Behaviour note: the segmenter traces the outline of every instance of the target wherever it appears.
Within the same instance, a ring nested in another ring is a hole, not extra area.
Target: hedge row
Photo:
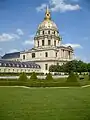
[[[0,73],[0,76],[21,76],[19,75],[23,73]],[[27,76],[31,76],[33,74],[31,73],[26,73]],[[36,73],[36,75],[44,75],[44,73]]]
[[[24,73],[20,74],[20,75],[19,79],[13,80],[0,81],[0,86],[20,86],[35,87],[62,87],[75,86],[79,86],[83,85],[80,83],[79,76],[74,74],[72,71],[69,76],[66,80],[61,78],[61,80],[57,80],[53,79],[51,74],[50,73],[48,74],[47,75],[45,80],[38,80],[36,73],[32,73],[31,77],[28,79],[26,74]]]
[[[33,82],[29,83],[31,82],[27,82],[13,81],[0,81],[0,86],[21,86],[34,87],[62,87],[75,86],[82,86],[80,84],[75,82],[74,84],[74,82],[70,83],[64,82],[65,83],[55,82]]]

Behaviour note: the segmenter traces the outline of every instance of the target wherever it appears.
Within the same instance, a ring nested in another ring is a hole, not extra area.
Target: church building
[[[34,64],[34,66],[39,66],[37,67],[32,70],[37,72],[36,69],[37,68],[39,72],[48,73],[49,71],[49,67],[52,65],[58,65],[56,64],[62,65],[69,61],[73,60],[73,54],[74,52],[71,46],[68,46],[66,47],[62,45],[62,37],[60,36],[58,28],[56,24],[52,21],[51,16],[50,9],[49,11],[48,6],[45,13],[45,15],[44,20],[41,22],[37,29],[34,39],[34,47],[32,49],[25,51],[14,53],[10,53],[6,54],[2,57],[1,61],[6,61],[11,62],[9,63],[15,62],[15,64],[22,63],[26,64],[25,71],[26,69],[26,72],[32,72],[31,70],[27,71],[27,63],[31,66]],[[12,66],[14,70],[15,72],[19,72],[17,71],[15,71],[17,68],[17,66]],[[25,72],[24,69],[23,67],[20,67],[19,73],[21,69],[22,70],[23,68],[23,72]],[[0,67],[2,68],[3,66],[1,65]],[[7,66],[4,66],[4,70],[5,68]],[[10,65],[9,68],[10,70]]]

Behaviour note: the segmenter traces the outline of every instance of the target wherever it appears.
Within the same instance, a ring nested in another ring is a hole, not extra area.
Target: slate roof
[[[33,63],[35,62],[31,62],[27,61],[29,62],[24,62],[14,61],[0,60],[0,67],[11,67],[24,68],[32,68],[41,69],[40,65]]]
[[[20,52],[16,52],[12,53],[8,53],[3,56],[2,59],[6,59],[19,58],[20,56]]]

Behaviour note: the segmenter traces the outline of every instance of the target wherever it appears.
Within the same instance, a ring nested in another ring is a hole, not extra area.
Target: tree
[[[62,67],[58,64],[56,65],[52,65],[49,67],[49,71],[52,72],[61,72]]]
[[[90,63],[87,64],[87,69],[89,73],[89,81],[90,79]]]
[[[74,73],[75,69],[75,64],[73,64],[73,61],[71,61],[67,62],[67,63],[63,65],[63,69],[65,73],[66,72],[71,73],[73,71]]]
[[[77,72],[81,74],[83,72],[87,72],[87,63],[82,62],[84,61],[78,60],[80,61],[74,60],[72,61],[70,61],[65,64],[61,66],[57,64],[58,65],[51,65],[49,69],[51,73],[52,72],[68,72],[69,73],[73,71],[73,72]]]
[[[49,68],[50,73],[51,72],[55,72],[56,70],[56,65],[51,65]]]

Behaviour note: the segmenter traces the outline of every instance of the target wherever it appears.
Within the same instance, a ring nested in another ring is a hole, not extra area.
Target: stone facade
[[[34,48],[32,49],[27,51],[21,52],[20,56],[20,60],[25,61],[33,61],[41,66],[41,70],[45,73],[49,72],[49,67],[52,65],[56,65],[57,63],[61,65],[66,63],[67,61],[71,61],[73,58],[73,50],[71,46],[66,47],[62,46],[61,42],[62,40],[62,38],[59,33],[58,29],[56,25],[51,19],[50,11],[48,9],[47,7],[44,20],[39,26],[38,29],[34,38]]]

